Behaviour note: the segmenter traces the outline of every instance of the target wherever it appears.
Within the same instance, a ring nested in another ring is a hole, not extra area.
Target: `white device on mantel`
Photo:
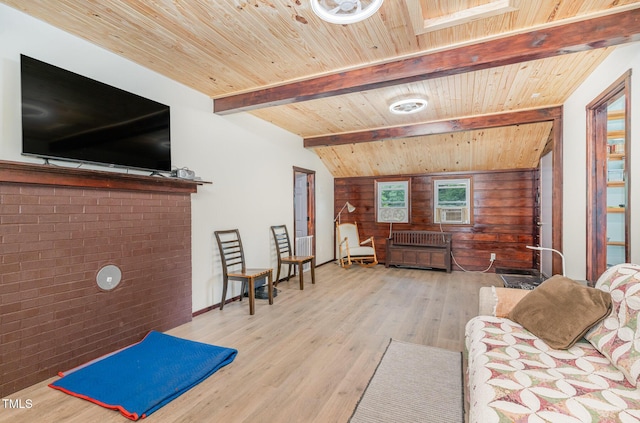
[[[182,179],[186,179],[191,180],[195,179],[195,172],[187,168],[179,168],[181,169],[176,169],[172,171],[172,176],[175,177]]]

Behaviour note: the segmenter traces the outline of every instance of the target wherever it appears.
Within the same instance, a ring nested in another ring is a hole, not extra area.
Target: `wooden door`
[[[294,252],[297,253],[295,243],[295,239],[303,237],[311,237],[311,251],[304,254],[315,254],[315,171],[294,167],[293,181],[294,185]]]
[[[587,202],[587,261],[586,278],[592,285],[608,267],[621,262],[628,262],[630,257],[629,238],[629,218],[631,213],[628,197],[630,182],[628,171],[629,167],[630,101],[630,83],[631,71],[628,71],[598,97],[587,106],[587,155],[588,159]]]

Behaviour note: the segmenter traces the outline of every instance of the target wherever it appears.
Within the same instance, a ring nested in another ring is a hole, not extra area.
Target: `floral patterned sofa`
[[[493,315],[480,315],[470,320],[466,326],[466,397],[469,423],[522,422],[640,422],[640,327],[637,322],[640,309],[640,265],[622,264],[609,269],[597,280],[596,289],[606,292],[610,299],[609,308],[598,322],[586,329],[586,333],[566,349],[553,349],[543,339],[509,318],[517,308],[523,308],[534,291],[520,292],[513,309],[499,311],[500,299],[495,288],[487,288],[496,301]],[[543,331],[551,331],[559,323],[551,319]]]

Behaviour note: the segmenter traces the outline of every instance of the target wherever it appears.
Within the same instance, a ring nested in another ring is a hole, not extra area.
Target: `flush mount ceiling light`
[[[389,107],[390,112],[396,114],[410,114],[415,113],[421,111],[426,108],[427,104],[428,104],[427,100],[419,98],[408,98],[410,99],[405,99],[394,102]]]
[[[371,16],[379,9],[384,0],[311,0],[311,6],[314,13],[322,19],[328,22],[338,24],[348,24],[361,21]]]

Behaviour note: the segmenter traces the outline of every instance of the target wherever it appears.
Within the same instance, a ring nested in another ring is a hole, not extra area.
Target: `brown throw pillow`
[[[509,319],[513,320],[544,341],[553,349],[567,349],[574,345],[589,329],[609,315],[612,308],[611,297],[609,293],[593,288],[589,288],[561,275],[556,275],[547,280],[523,297],[508,315]]]

